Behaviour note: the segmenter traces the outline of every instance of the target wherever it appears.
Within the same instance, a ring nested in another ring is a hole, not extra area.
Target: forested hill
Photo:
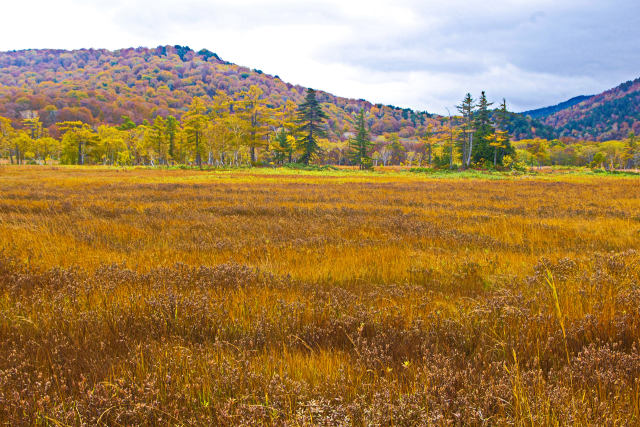
[[[617,87],[555,112],[540,119],[544,124],[555,128],[559,137],[571,137],[581,139],[605,140],[626,138],[631,130],[640,135],[640,78],[635,80],[624,83]]]
[[[122,123],[122,116],[128,116],[137,124],[155,117],[172,115],[179,118],[195,96],[210,98],[220,91],[233,97],[255,85],[261,88],[270,107],[280,107],[288,101],[301,102],[307,88],[286,83],[278,77],[227,62],[208,50],[195,51],[184,46],[161,46],[156,48],[131,48],[112,51],[100,49],[64,50],[25,50],[0,53],[0,115],[18,121],[37,111],[43,126],[55,131],[54,123],[77,120],[93,125]],[[366,101],[342,98],[323,92],[317,93],[329,116],[330,139],[341,139],[351,129],[355,114],[362,108],[371,113],[368,117],[371,133],[375,135],[397,131],[401,137],[412,137],[419,128],[430,122],[437,123],[429,114],[390,106],[374,105]]]
[[[211,99],[220,92],[236,99],[253,84],[261,89],[269,107],[279,108],[289,101],[298,104],[303,98],[307,88],[284,82],[277,76],[227,62],[211,51],[204,49],[197,52],[185,46],[160,46],[156,48],[130,48],[113,51],[101,49],[63,50],[29,50],[0,52],[0,115],[18,122],[37,113],[44,127],[56,134],[56,123],[77,120],[93,125],[122,123],[123,116],[129,116],[136,124],[171,115],[180,118],[195,96]],[[631,129],[640,135],[640,78],[593,97],[578,97],[555,106],[523,113],[510,115],[509,130],[514,139],[539,137],[549,139],[560,137],[603,140],[625,138]],[[319,90],[318,96],[328,114],[329,140],[342,140],[352,132],[356,114],[361,108],[367,112],[367,123],[373,136],[396,132],[401,138],[413,139],[430,123],[436,129],[442,124],[443,118],[423,112],[339,97]]]

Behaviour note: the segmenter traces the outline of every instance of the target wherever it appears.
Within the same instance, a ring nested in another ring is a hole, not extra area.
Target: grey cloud
[[[450,106],[468,90],[475,92],[485,89],[499,97],[507,95],[519,108],[526,109],[551,104],[576,95],[601,91],[640,74],[640,3],[636,0],[518,0],[496,0],[491,2],[402,0],[362,3],[361,14],[358,10],[345,12],[344,4],[336,0],[320,1],[281,0],[253,2],[247,0],[225,1],[185,0],[141,0],[134,3],[123,0],[98,0],[96,4],[108,11],[123,31],[158,41],[188,33],[187,29],[197,29],[205,34],[211,28],[229,37],[216,41],[219,45],[205,45],[205,40],[173,40],[177,43],[234,53],[235,45],[228,39],[246,30],[259,34],[261,29],[307,25],[311,34],[272,35],[279,40],[256,40],[253,49],[281,49],[287,37],[322,39],[334,28],[344,29],[349,36],[324,42],[321,48],[288,58],[279,57],[277,74],[286,76],[290,65],[287,61],[306,61],[333,66],[345,66],[363,75],[365,93],[351,95],[372,99],[382,98],[399,106],[408,101],[415,108],[440,109],[428,103],[447,101]],[[350,87],[344,76],[323,74],[309,78],[294,76],[319,88]],[[409,22],[376,12],[375,8],[396,8],[412,18]],[[404,87],[379,96],[381,84],[396,88],[403,81]],[[244,58],[251,58],[251,46],[244,46]],[[407,87],[410,75],[419,75],[418,80],[412,80],[413,88]],[[261,63],[245,63],[244,65],[262,68]],[[233,55],[224,59],[234,60]]]

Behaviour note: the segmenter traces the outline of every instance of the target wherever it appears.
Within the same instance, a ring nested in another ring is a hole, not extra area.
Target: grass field
[[[468,174],[435,176],[405,172],[369,173],[345,171],[236,170],[213,172],[178,170],[23,167],[1,166],[0,171],[0,422],[12,425],[130,425],[273,424],[282,425],[568,424],[623,425],[640,423],[640,177],[562,173],[526,176]]]

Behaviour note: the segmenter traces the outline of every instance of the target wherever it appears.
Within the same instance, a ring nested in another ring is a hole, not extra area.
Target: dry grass
[[[493,180],[469,179],[430,179],[406,173],[245,171],[209,172],[75,168],[1,167],[0,172],[0,420],[7,424],[92,425],[174,424],[403,425],[428,424],[640,424],[640,179],[634,178],[563,176]]]

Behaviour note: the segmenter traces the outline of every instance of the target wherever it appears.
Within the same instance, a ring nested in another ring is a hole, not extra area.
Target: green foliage
[[[293,153],[295,150],[295,139],[289,135],[287,133],[285,129],[280,129],[276,134],[274,139],[276,144],[273,149],[274,153],[274,157],[275,161],[281,164],[285,163],[285,162],[290,164],[294,162],[292,162]]]
[[[473,163],[481,164],[488,160],[493,159],[493,149],[489,144],[494,132],[490,119],[489,108],[492,104],[488,102],[484,91],[483,91],[479,100],[477,110],[474,115],[474,123],[473,127],[474,131],[473,137],[474,141],[471,156]]]
[[[604,164],[606,162],[606,158],[603,152],[598,152],[594,155],[593,160],[590,164],[591,169],[592,168],[601,168]]]
[[[335,171],[340,170],[334,166],[328,165],[313,165],[297,163],[288,163],[283,165],[285,168],[294,170],[313,171],[331,171],[331,170]]]
[[[372,160],[369,153],[373,144],[371,142],[369,134],[367,130],[364,115],[364,110],[360,110],[356,123],[356,137],[349,142],[351,152],[350,154],[352,161],[362,169],[370,169],[372,166]]]
[[[302,154],[300,160],[303,164],[308,165],[313,157],[318,154],[321,150],[318,143],[318,138],[326,136],[326,132],[324,125],[327,118],[327,114],[323,110],[316,98],[316,92],[312,89],[308,89],[305,101],[299,105],[296,120],[298,124],[297,132],[299,132],[298,145],[302,150]]]
[[[470,93],[467,94],[460,105],[456,107],[462,116],[462,121],[461,132],[459,141],[463,167],[469,167],[471,164],[473,150],[475,127],[474,128],[476,103]]]
[[[122,118],[122,124],[116,127],[120,130],[124,131],[133,129],[137,126],[136,125],[131,119],[129,116],[123,115]]]
[[[437,169],[443,170],[446,169],[450,169],[451,161],[451,156],[449,152],[447,151],[443,151],[441,155],[436,155],[433,157],[432,166]]]

